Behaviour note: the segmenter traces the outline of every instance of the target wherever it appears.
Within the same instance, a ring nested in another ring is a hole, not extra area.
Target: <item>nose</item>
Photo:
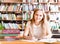
[[[40,18],[38,15],[38,20]]]

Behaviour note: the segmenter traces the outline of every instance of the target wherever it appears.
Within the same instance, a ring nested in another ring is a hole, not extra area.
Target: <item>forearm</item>
[[[27,40],[31,40],[33,38],[29,36],[24,36],[23,38]]]
[[[47,35],[42,37],[44,38],[48,39],[46,38],[51,38],[52,36],[52,34]]]

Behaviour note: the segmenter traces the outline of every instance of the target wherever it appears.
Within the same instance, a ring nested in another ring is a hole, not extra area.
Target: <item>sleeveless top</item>
[[[29,26],[30,27],[29,34],[29,36],[32,36],[36,38],[37,39],[41,39],[42,31],[44,30],[41,29],[41,25],[36,26],[34,23],[31,27],[31,25],[29,21],[27,24],[27,26]]]

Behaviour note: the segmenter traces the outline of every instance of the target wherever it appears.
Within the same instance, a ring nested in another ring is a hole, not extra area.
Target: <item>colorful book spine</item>
[[[14,30],[16,29],[6,29],[1,32],[4,34],[20,34],[20,30],[18,29]]]

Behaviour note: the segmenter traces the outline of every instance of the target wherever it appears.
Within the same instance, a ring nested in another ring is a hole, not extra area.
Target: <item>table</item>
[[[0,44],[60,44],[60,42],[55,42],[51,43],[43,42],[29,42],[20,40],[17,40],[13,41],[0,41]]]

